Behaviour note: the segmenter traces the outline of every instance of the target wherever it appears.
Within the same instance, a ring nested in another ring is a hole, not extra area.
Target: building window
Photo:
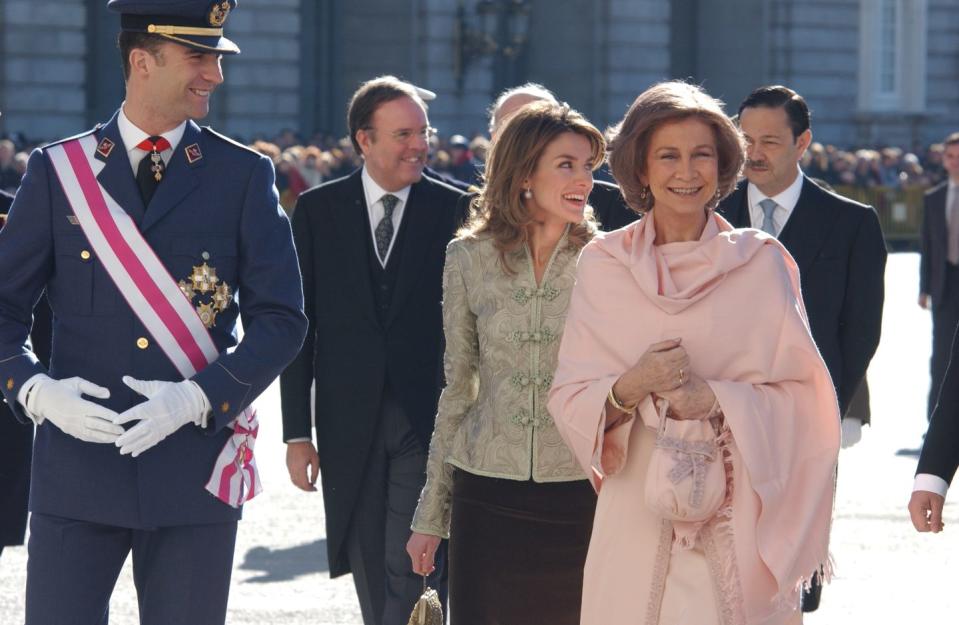
[[[925,110],[926,46],[926,0],[860,0],[860,44],[858,105],[862,112],[902,112],[919,113]]]

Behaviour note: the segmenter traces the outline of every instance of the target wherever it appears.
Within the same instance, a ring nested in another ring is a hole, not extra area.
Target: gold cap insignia
[[[216,27],[222,27],[226,21],[231,8],[229,1],[223,0],[225,1],[216,1],[211,6],[208,13],[208,21],[211,26]]]

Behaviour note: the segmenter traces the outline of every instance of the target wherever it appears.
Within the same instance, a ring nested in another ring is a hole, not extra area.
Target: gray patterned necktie
[[[384,264],[394,233],[394,226],[392,220],[393,213],[396,206],[400,199],[391,194],[385,194],[381,199],[385,212],[384,216],[377,225],[374,232],[377,250],[380,259]]]
[[[759,204],[763,211],[763,221],[761,227],[761,229],[775,237],[776,235],[776,229],[773,219],[773,215],[778,205],[771,199],[767,198],[759,202]]]

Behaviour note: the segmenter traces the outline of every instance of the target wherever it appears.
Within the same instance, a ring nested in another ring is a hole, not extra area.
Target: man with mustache
[[[243,502],[261,490],[252,453],[259,423],[249,405],[295,356],[307,327],[289,221],[279,206],[271,161],[192,121],[207,116],[212,93],[223,81],[221,56],[240,52],[222,31],[236,0],[110,0],[107,7],[120,13],[119,47],[127,98],[108,123],[34,151],[0,237],[0,266],[14,269],[0,283],[0,389],[16,418],[37,424],[33,458],[25,612],[26,625],[73,623],[107,625],[111,595],[126,557],[131,556],[141,625],[194,624],[215,625],[225,623],[237,526]],[[49,368],[40,362],[27,340],[33,307],[44,290],[53,312],[53,342]],[[245,334],[237,340],[240,314]]]
[[[812,335],[835,385],[843,419],[843,448],[860,441],[862,420],[846,413],[879,343],[884,295],[885,243],[875,210],[822,189],[804,175],[798,164],[812,140],[809,108],[801,96],[785,86],[764,86],[753,91],[740,105],[738,119],[747,144],[746,180],[717,209],[736,227],[760,228],[781,241],[799,265],[802,293]],[[813,592],[804,594],[803,611],[813,611],[818,607],[820,586],[814,585]]]
[[[429,125],[426,106],[415,86],[391,76],[381,76],[362,84],[352,97],[347,116],[351,141],[365,164],[349,176],[320,185],[300,196],[292,217],[310,327],[301,352],[281,376],[281,396],[288,468],[292,482],[303,491],[315,491],[316,477],[321,476],[326,518],[327,552],[331,577],[352,572],[365,625],[395,625],[407,623],[411,609],[423,588],[423,579],[412,573],[405,549],[412,517],[426,477],[425,469],[443,375],[442,277],[446,247],[464,215],[467,196],[450,186],[422,175],[433,130]],[[445,599],[446,575],[442,552],[429,582]],[[311,386],[315,384],[315,447],[311,423]]]

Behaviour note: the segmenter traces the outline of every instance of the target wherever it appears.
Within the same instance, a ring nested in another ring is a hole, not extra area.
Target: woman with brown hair
[[[630,206],[647,215],[634,225],[595,237],[581,252],[549,405],[559,429],[600,494],[584,577],[582,625],[780,625],[800,623],[799,590],[815,571],[828,566],[828,542],[839,435],[838,406],[829,374],[810,336],[795,263],[776,239],[756,229],[735,230],[712,209],[734,186],[745,156],[741,136],[715,99],[693,85],[671,81],[651,87],[637,98],[610,138],[610,167]]]
[[[579,621],[582,573],[595,505],[595,495],[555,427],[545,405],[574,278],[576,257],[597,230],[586,202],[593,184],[592,173],[603,161],[606,146],[602,134],[568,106],[538,101],[523,108],[509,120],[489,152],[483,189],[474,202],[473,218],[448,247],[444,278],[445,388],[440,399],[427,468],[427,480],[414,518],[413,533],[407,546],[415,572],[426,574],[433,569],[433,556],[442,537],[449,537],[451,622],[461,625],[540,623],[573,625]]]

